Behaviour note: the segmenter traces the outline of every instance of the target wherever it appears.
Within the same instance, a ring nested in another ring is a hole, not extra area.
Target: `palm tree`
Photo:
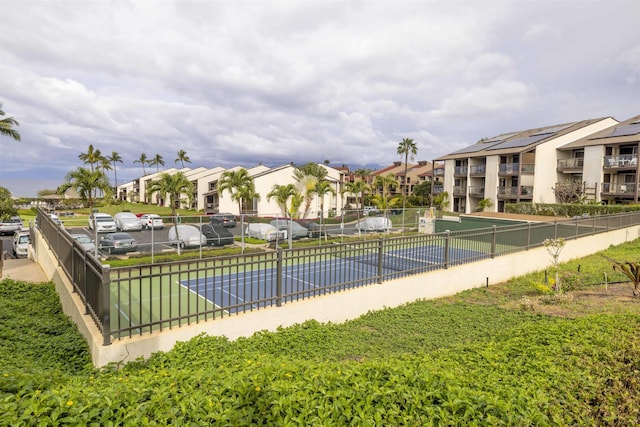
[[[108,161],[112,163],[113,164],[114,176],[115,183],[114,187],[117,193],[117,173],[116,164],[117,163],[123,163],[123,159],[122,158],[119,154],[118,152],[112,151],[111,155],[107,157]]]
[[[174,174],[163,173],[158,180],[153,180],[149,183],[148,194],[151,195],[157,192],[162,196],[169,195],[172,216],[176,232],[176,238],[179,243],[178,222],[177,223],[176,206],[180,203],[182,195],[186,195],[190,205],[193,195],[193,184],[181,171]],[[178,255],[181,249],[180,244],[178,244]]]
[[[73,188],[77,191],[84,203],[88,203],[89,208],[93,208],[93,197],[92,193],[98,190],[102,191],[106,194],[110,194],[111,188],[107,177],[101,170],[90,170],[86,168],[80,167],[73,171],[69,172],[65,178],[65,182],[58,189],[58,194],[64,194],[68,189]]]
[[[159,172],[159,167],[160,165],[164,166],[166,164],[165,163],[162,156],[160,154],[156,154],[153,159],[149,161],[149,165],[151,166],[155,165],[156,167],[156,171]]]
[[[272,191],[267,194],[267,201],[274,197],[279,206],[284,217],[287,217],[287,207],[286,205],[289,199],[297,194],[298,192],[294,184],[283,185],[273,184]]]
[[[187,155],[186,151],[185,151],[181,149],[177,152],[177,156],[178,156],[175,160],[175,162],[176,164],[179,160],[181,163],[182,168],[184,168],[184,162],[191,163],[191,162],[188,156]]]
[[[410,155],[412,161],[417,153],[417,146],[413,139],[409,138],[404,138],[399,144],[397,148],[397,154],[401,156],[404,155],[405,159],[404,176],[404,180],[405,188],[403,202],[403,214],[406,207],[406,200],[409,194],[409,187],[407,174],[408,166],[408,160]]]
[[[101,163],[104,157],[99,149],[95,149],[92,144],[88,146],[88,150],[86,153],[82,153],[78,156],[80,160],[82,160],[85,164],[89,164],[91,171],[94,171],[96,165]]]
[[[320,218],[322,223],[322,219],[324,211],[324,199],[326,195],[331,194],[335,196],[336,192],[332,186],[331,182],[327,180],[322,180],[317,182],[313,192],[320,198]]]
[[[142,153],[139,158],[140,159],[134,160],[133,164],[134,163],[141,163],[141,164],[143,168],[143,176],[146,176],[145,164],[149,163],[150,162],[148,159],[146,154],[144,153]]]
[[[238,202],[239,210],[239,214],[244,213],[243,205],[243,201],[255,198],[259,199],[260,195],[255,192],[255,186],[253,178],[251,177],[246,169],[242,168],[236,171],[228,170],[222,173],[217,186],[219,193],[222,195],[224,191],[228,191],[231,195],[231,199]]]
[[[390,188],[396,186],[398,183],[392,173],[390,173],[384,176],[378,174],[374,179],[372,185],[373,188],[382,188],[382,194],[372,197],[372,199],[375,199],[377,207],[381,209],[386,209],[388,206],[388,199],[390,192]]]
[[[12,128],[15,126],[19,126],[19,122],[12,117],[0,118],[0,134],[5,135],[19,142],[21,139],[19,132]],[[5,116],[5,112],[2,109],[2,103],[0,103],[0,117]]]
[[[365,202],[365,194],[369,191],[371,191],[371,186],[368,185],[364,180],[360,179],[353,182],[348,182],[345,187],[347,191],[355,196],[360,199],[360,204],[359,209],[363,209]]]
[[[327,174],[327,170],[323,167],[317,164],[311,162],[296,168],[293,175],[298,184],[298,188],[300,192],[304,197],[305,208],[304,209],[303,218],[307,217],[313,197],[315,193],[315,188],[317,183],[325,178]]]

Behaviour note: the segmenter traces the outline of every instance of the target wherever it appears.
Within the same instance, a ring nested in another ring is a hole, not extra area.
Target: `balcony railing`
[[[454,187],[453,188],[453,195],[456,196],[462,196],[466,195],[466,186],[456,186]]]
[[[521,169],[521,173],[529,175],[534,174],[535,166],[535,164],[522,164]]]
[[[469,189],[469,195],[475,197],[484,197],[485,191],[485,187],[483,186],[470,186]]]
[[[436,167],[434,170],[434,176],[443,176],[445,175],[445,171],[444,167]]]
[[[608,183],[602,183],[602,193],[612,195],[621,195],[634,196],[636,189],[636,184],[632,183],[624,183],[620,184]]]
[[[486,165],[480,165],[476,166],[470,166],[469,171],[472,176],[482,175],[483,176],[486,172]]]
[[[559,171],[573,169],[582,169],[584,164],[584,158],[572,158],[570,159],[559,159],[557,162],[557,168]]]
[[[434,185],[432,189],[432,193],[435,194],[439,194],[443,192],[444,190],[443,186],[441,185]]]
[[[466,176],[468,171],[468,167],[466,166],[456,166],[454,170],[454,175],[457,176],[461,176],[459,175]]]
[[[519,171],[519,163],[503,163],[499,165],[499,175],[517,175]]]
[[[518,198],[523,199],[531,199],[533,196],[533,186],[509,186],[511,187],[503,186],[498,187],[498,197],[505,198],[514,199]]]
[[[637,155],[622,155],[618,156],[604,156],[604,167],[609,169],[628,168],[637,168],[638,163],[638,159]]]

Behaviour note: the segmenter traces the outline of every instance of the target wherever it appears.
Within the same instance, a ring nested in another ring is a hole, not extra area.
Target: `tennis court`
[[[181,286],[204,299],[206,303],[225,310],[226,314],[240,311],[249,311],[273,304],[277,301],[288,302],[296,299],[300,296],[319,295],[333,292],[339,285],[341,290],[356,287],[348,284],[354,276],[374,283],[380,275],[380,267],[384,276],[389,276],[401,271],[429,271],[446,262],[443,248],[435,245],[409,249],[404,248],[381,253],[367,248],[357,249],[347,248],[333,252],[330,259],[303,264],[291,264],[282,268],[280,279],[282,289],[278,290],[278,268],[274,267],[261,270],[245,271],[213,276],[194,278],[180,281]],[[454,248],[449,250],[449,261],[464,259],[483,254],[472,251]]]

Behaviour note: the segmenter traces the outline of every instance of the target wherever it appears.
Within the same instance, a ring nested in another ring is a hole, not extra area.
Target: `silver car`
[[[168,234],[168,240],[171,245],[178,245],[182,248],[203,246],[207,245],[207,238],[199,229],[191,225],[182,224],[180,225],[170,227]],[[177,226],[177,232],[175,231]]]
[[[0,220],[0,235],[11,235],[15,232],[21,230],[23,227],[23,223],[20,217],[15,216],[13,217]]]
[[[141,231],[143,227],[142,221],[134,214],[130,212],[119,212],[114,215],[114,219],[117,231]]]
[[[93,240],[88,236],[84,234],[80,233],[74,233],[70,235],[73,239],[77,241],[84,250],[90,252],[94,252],[95,250],[95,244]]]

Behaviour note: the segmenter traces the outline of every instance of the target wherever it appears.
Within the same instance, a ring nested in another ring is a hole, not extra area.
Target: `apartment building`
[[[606,117],[506,133],[490,138],[481,140],[474,144],[434,160],[433,171],[435,182],[433,188],[435,193],[443,191],[449,195],[449,210],[461,213],[470,213],[479,209],[485,199],[491,202],[492,206],[486,210],[502,212],[506,203],[530,202],[547,203],[556,203],[555,185],[565,177],[557,168],[560,153],[559,148],[588,137],[617,125],[618,121],[610,117]]]
[[[558,148],[557,170],[559,183],[584,183],[594,189],[593,193],[595,201],[607,204],[639,203],[639,175],[638,155],[640,144],[640,115],[638,115],[598,132]]]

